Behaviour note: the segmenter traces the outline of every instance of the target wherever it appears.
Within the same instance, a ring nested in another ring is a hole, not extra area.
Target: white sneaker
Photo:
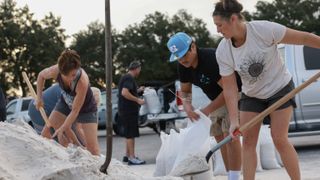
[[[145,161],[138,159],[140,158],[134,157],[136,158],[129,158],[128,161],[128,165],[141,165],[147,163]]]

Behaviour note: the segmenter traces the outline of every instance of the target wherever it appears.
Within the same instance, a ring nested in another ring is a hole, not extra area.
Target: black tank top
[[[68,87],[68,88],[65,87],[60,73],[58,74],[57,81],[62,90],[61,93],[61,100],[65,102],[71,110],[72,108],[73,102],[76,95],[76,94],[75,90],[82,73],[82,69],[80,68],[77,72],[75,79],[71,82],[71,88]],[[83,104],[80,110],[80,113],[84,113],[95,112],[97,111],[97,105],[94,98],[93,93],[90,87],[90,85],[89,83],[87,93]]]

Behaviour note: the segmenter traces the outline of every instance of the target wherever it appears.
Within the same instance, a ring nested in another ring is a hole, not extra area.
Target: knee
[[[99,145],[95,144],[87,144],[87,150],[93,155],[100,155],[100,152]]]
[[[253,138],[249,137],[248,137],[244,137],[243,139],[243,143],[242,145],[244,150],[245,148],[245,151],[251,151],[249,152],[254,151],[256,150],[257,141]]]
[[[280,151],[286,147],[287,147],[287,146],[289,143],[288,138],[286,137],[272,136],[273,142],[278,151]]]

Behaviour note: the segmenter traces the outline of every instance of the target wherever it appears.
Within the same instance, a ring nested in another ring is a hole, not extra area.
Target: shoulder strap
[[[77,72],[75,79],[72,81],[71,86],[71,92],[74,92],[80,78],[82,73],[82,69],[79,69]]]

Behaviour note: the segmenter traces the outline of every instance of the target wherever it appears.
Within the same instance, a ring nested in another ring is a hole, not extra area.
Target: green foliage
[[[116,84],[123,73],[126,73],[128,65],[134,60],[139,60],[142,64],[142,71],[139,80],[140,82],[153,81],[159,81],[166,82],[171,81],[177,78],[176,69],[176,63],[168,63],[169,53],[167,49],[166,44],[170,36],[179,31],[184,31],[195,38],[198,46],[207,47],[213,47],[217,45],[214,39],[209,37],[209,32],[206,28],[206,24],[201,20],[193,17],[185,11],[181,10],[171,18],[166,15],[159,12],[148,14],[142,22],[129,26],[122,32],[118,34],[114,29],[112,32],[112,46],[113,68],[113,79]],[[75,49],[81,56],[83,67],[89,74],[92,85],[103,88],[105,80],[105,66],[104,25],[97,22],[93,22],[84,30],[74,35],[75,40],[72,43],[71,48]]]
[[[12,0],[5,0],[0,5],[0,61],[1,71],[0,81],[2,88],[6,91],[10,89],[18,89],[22,87],[24,97],[28,91],[22,78],[21,72],[24,71],[28,74],[31,82],[35,82],[38,73],[45,67],[55,64],[56,60],[60,53],[64,48],[64,42],[66,37],[62,28],[60,28],[60,18],[57,18],[51,13],[43,19],[39,21],[34,19],[27,6],[20,8],[16,8],[16,3]]]
[[[318,34],[320,34],[320,0],[275,0],[272,2],[258,1],[256,5],[257,11],[251,14],[246,12],[246,20],[267,20],[280,23],[290,28],[311,32]]]
[[[88,74],[90,79],[91,85],[101,88],[104,87],[106,74],[105,69],[105,32],[104,25],[98,22],[94,22],[89,24],[86,30],[83,30],[78,33],[74,35],[74,40],[70,47],[78,52],[81,58],[82,66]],[[114,29],[112,32],[112,51],[115,52],[118,47],[117,42],[117,35]],[[112,69],[115,71],[115,68]]]
[[[136,60],[140,61],[142,64],[142,71],[139,80],[140,82],[155,81],[153,80],[168,82],[177,79],[176,67],[176,63],[169,63],[168,59],[170,54],[166,46],[166,44],[170,36],[179,31],[183,31],[194,37],[198,46],[203,47],[214,47],[216,43],[213,38],[210,38],[209,32],[206,28],[206,24],[201,20],[193,17],[184,10],[181,10],[171,18],[164,14],[157,12],[147,15],[141,23],[132,25],[127,28],[119,35],[118,48],[114,61],[117,68],[117,72],[115,76],[117,78],[122,74],[126,72],[126,69],[131,61]]]

